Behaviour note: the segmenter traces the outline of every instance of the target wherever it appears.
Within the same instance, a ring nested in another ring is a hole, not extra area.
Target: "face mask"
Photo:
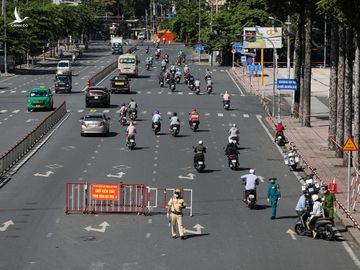
[[[179,198],[179,194],[177,193],[174,194],[176,198]]]

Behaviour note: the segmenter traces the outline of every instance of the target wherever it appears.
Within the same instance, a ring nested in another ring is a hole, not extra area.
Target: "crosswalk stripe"
[[[178,92],[178,95],[183,95],[183,92]]]
[[[78,112],[80,113],[84,112],[84,109],[79,109]]]
[[[245,118],[249,118],[249,115],[247,114],[243,114],[244,119]]]
[[[147,91],[146,94],[151,94],[151,91]]]
[[[223,117],[223,113],[217,113],[218,117]]]
[[[207,116],[210,116],[210,113],[206,113],[203,115]]]

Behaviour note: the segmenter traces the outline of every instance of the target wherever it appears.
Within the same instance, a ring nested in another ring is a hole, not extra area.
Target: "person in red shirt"
[[[200,121],[200,117],[198,113],[196,108],[194,107],[190,113],[189,112],[189,116],[188,118],[190,127],[191,127],[193,122],[197,123],[197,126],[199,126]]]
[[[274,140],[276,143],[276,138],[280,135],[282,135],[285,141],[286,141],[284,134],[285,127],[284,126],[282,123],[282,120],[280,119],[278,119],[278,122],[276,126],[276,132]]]

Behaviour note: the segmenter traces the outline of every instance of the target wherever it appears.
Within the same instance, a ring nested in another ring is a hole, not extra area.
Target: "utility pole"
[[[324,54],[323,65],[325,66],[323,66],[325,69],[326,65],[327,49],[326,46],[327,48],[327,17],[325,13],[324,26]]]
[[[8,74],[7,61],[7,41],[6,20],[6,0],[2,0],[2,14],[4,18],[4,75],[6,76]]]

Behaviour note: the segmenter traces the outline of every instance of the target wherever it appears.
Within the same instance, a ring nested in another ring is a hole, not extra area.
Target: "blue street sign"
[[[204,51],[204,46],[199,44],[200,45],[196,45],[195,48],[195,49],[197,52],[201,52]]]
[[[241,42],[235,42],[232,44],[232,48],[236,50],[237,53],[242,53],[243,51],[243,43]]]
[[[246,56],[241,56],[241,63],[244,64],[246,63]]]
[[[297,83],[296,79],[290,79],[278,78],[277,81],[277,89],[280,90],[297,90]]]
[[[262,70],[262,66],[260,65],[248,65],[247,64],[246,69],[248,72],[253,71],[260,71]]]

